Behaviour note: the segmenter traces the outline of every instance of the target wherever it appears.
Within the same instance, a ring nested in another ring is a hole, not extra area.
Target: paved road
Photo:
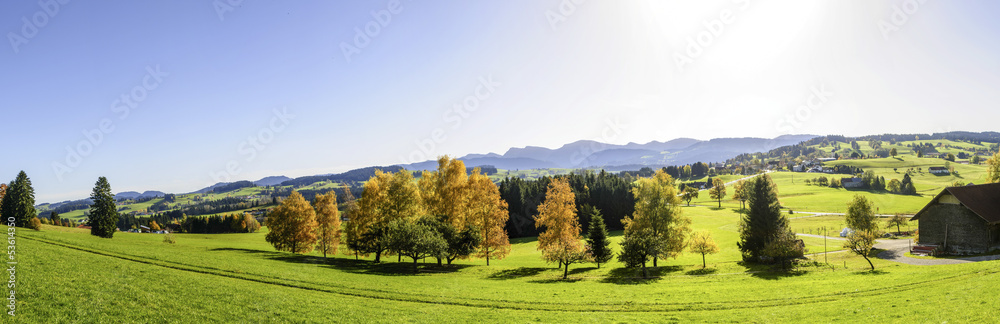
[[[928,259],[916,258],[905,256],[910,247],[909,240],[905,239],[886,239],[877,241],[875,248],[884,250],[877,255],[878,258],[912,265],[939,265],[964,263],[994,260],[1000,260],[1000,255],[980,256],[976,257],[949,259],[942,258],[936,259]],[[803,236],[819,238],[823,238],[823,235],[803,234],[796,234],[799,236]],[[827,238],[833,240],[846,241],[846,238],[828,236]]]

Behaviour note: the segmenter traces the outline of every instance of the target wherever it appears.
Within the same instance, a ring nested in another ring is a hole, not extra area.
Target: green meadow
[[[402,322],[487,321],[496,322],[603,322],[726,321],[789,322],[818,321],[941,322],[981,322],[1000,316],[994,292],[1000,286],[998,262],[922,267],[874,259],[877,271],[871,272],[862,258],[842,252],[817,257],[792,271],[742,263],[736,246],[738,213],[729,208],[685,207],[682,212],[692,220],[692,230],[710,232],[720,247],[720,253],[707,256],[708,267],[702,270],[701,255],[686,253],[676,259],[660,260],[652,279],[641,279],[636,269],[625,269],[615,260],[598,268],[592,264],[572,264],[569,279],[563,281],[556,265],[543,262],[532,238],[512,240],[511,255],[488,266],[483,259],[461,260],[450,266],[437,266],[435,260],[423,260],[419,274],[410,274],[410,261],[389,257],[379,265],[369,259],[340,254],[327,259],[316,253],[301,255],[275,251],[264,239],[265,231],[251,234],[176,234],[176,244],[164,244],[162,234],[117,233],[113,240],[97,238],[82,230],[45,226],[42,231],[18,231],[19,278],[17,319],[29,322],[118,321],[180,322]],[[809,253],[823,252],[823,239],[804,237]],[[843,250],[835,240],[828,241],[829,251]],[[616,251],[621,232],[611,234]],[[792,219],[793,227],[804,224],[802,219]],[[827,223],[836,219],[815,219]]]

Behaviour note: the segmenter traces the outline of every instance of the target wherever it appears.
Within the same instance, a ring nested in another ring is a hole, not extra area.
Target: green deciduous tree
[[[694,187],[688,186],[683,189],[682,198],[687,204],[689,207],[691,202],[691,201],[699,196],[699,191],[698,189]]]
[[[855,195],[850,203],[849,202],[845,218],[846,225],[853,230],[858,231],[865,231],[877,233],[879,226],[877,218],[874,212],[873,203],[863,195]]]
[[[624,219],[625,229],[626,234],[633,231],[648,230],[658,242],[655,246],[660,249],[653,257],[653,266],[656,267],[658,258],[676,258],[683,250],[685,246],[685,240],[690,230],[690,220],[681,214],[680,202],[676,192],[673,178],[661,170],[655,173],[653,177],[638,179],[633,190],[633,195],[637,198],[633,215]]]
[[[112,238],[117,229],[116,225],[119,219],[119,215],[117,209],[111,190],[110,184],[105,177],[99,177],[92,192],[89,219],[90,219],[91,233],[93,235],[105,238]]]
[[[844,247],[849,249],[852,252],[863,257],[869,264],[872,270],[875,269],[873,264],[869,258],[868,255],[873,248],[876,242],[877,234],[869,231],[856,231],[848,236],[848,240],[845,244]]]
[[[424,258],[443,255],[447,251],[448,247],[447,243],[440,233],[430,226],[418,221],[416,222],[406,219],[394,219],[388,226],[388,243],[389,249],[403,256],[410,257],[413,262],[413,269],[414,273],[418,273],[418,266],[417,261]]]
[[[617,259],[624,264],[627,268],[637,268],[641,267],[644,279],[649,277],[646,265],[649,260],[657,255],[662,249],[662,242],[650,229],[638,229],[626,232],[621,242],[621,251]]]
[[[910,218],[898,213],[888,219],[887,222],[886,228],[895,227],[897,228],[897,233],[901,232],[900,226],[907,226]]]
[[[381,262],[381,256],[389,247],[387,237],[389,222],[399,219],[415,218],[423,214],[423,205],[418,187],[413,181],[412,175],[409,171],[401,170],[395,174],[387,173],[377,170],[374,176],[365,183],[363,193],[358,205],[358,210],[352,217],[348,227],[348,245],[357,252],[364,254],[375,253],[375,263]]]

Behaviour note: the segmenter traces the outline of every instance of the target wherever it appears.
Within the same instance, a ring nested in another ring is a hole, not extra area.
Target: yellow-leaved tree
[[[336,254],[341,240],[341,221],[337,205],[337,201],[336,194],[332,191],[325,194],[320,194],[316,195],[313,205],[316,211],[316,220],[318,225],[315,229],[317,237],[317,247],[323,254],[325,259],[328,254]]]
[[[676,258],[685,249],[685,240],[690,230],[690,220],[682,215],[680,205],[681,201],[675,188],[674,179],[660,168],[652,177],[639,179],[632,190],[636,200],[634,214],[623,219],[626,234],[637,234],[651,235],[657,250],[653,257],[653,266],[656,267],[658,258]]]
[[[544,259],[551,262],[559,262],[560,266],[565,266],[563,279],[567,278],[569,265],[573,263],[584,261],[586,257],[581,240],[581,228],[576,215],[575,196],[566,178],[556,178],[549,183],[545,197],[545,202],[538,206],[539,213],[535,218],[535,228],[545,228],[538,236],[538,248],[542,253]]]
[[[266,236],[266,241],[273,245],[278,251],[289,251],[293,253],[306,253],[311,252],[316,241],[316,236],[313,229],[317,226],[315,212],[313,208],[298,192],[293,190],[289,197],[283,200],[281,204],[269,213],[265,222],[269,232]]]
[[[474,226],[480,230],[482,241],[477,256],[485,258],[488,266],[491,258],[502,259],[510,253],[510,245],[505,226],[509,216],[507,203],[501,199],[499,189],[488,176],[481,174],[479,168],[475,168],[468,178],[466,199],[462,209],[467,226]]]
[[[467,180],[466,168],[463,161],[444,156],[438,159],[438,170],[433,172],[423,172],[419,184],[421,196],[427,213],[433,216],[441,216],[457,230],[461,231],[467,226],[464,213],[462,213],[462,205],[465,199]]]
[[[362,254],[375,254],[375,263],[380,262],[382,254],[388,250],[388,227],[390,222],[399,219],[413,219],[423,214],[423,210],[420,192],[409,171],[401,170],[396,173],[387,173],[377,170],[374,176],[365,183],[356,215],[352,215],[348,228],[348,243],[350,248]]]
[[[985,183],[996,183],[1000,182],[1000,151],[987,160],[987,173]]]

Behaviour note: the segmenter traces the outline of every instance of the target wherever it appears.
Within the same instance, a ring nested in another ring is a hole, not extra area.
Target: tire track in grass
[[[225,270],[184,264],[96,250],[67,243],[37,238],[23,237],[30,240],[97,255],[183,271],[239,279],[259,283],[356,297],[407,302],[495,309],[524,310],[528,311],[621,312],[637,313],[644,312],[658,312],[708,311],[802,305],[836,301],[851,297],[862,297],[875,296],[937,286],[950,285],[953,281],[980,276],[992,275],[998,273],[1000,269],[983,270],[904,284],[861,290],[837,292],[821,295],[799,297],[749,300],[672,303],[636,303],[628,301],[617,304],[606,304],[602,305],[525,301],[496,300],[479,298],[434,296],[384,291],[380,290],[321,284],[242,273],[237,273]]]

